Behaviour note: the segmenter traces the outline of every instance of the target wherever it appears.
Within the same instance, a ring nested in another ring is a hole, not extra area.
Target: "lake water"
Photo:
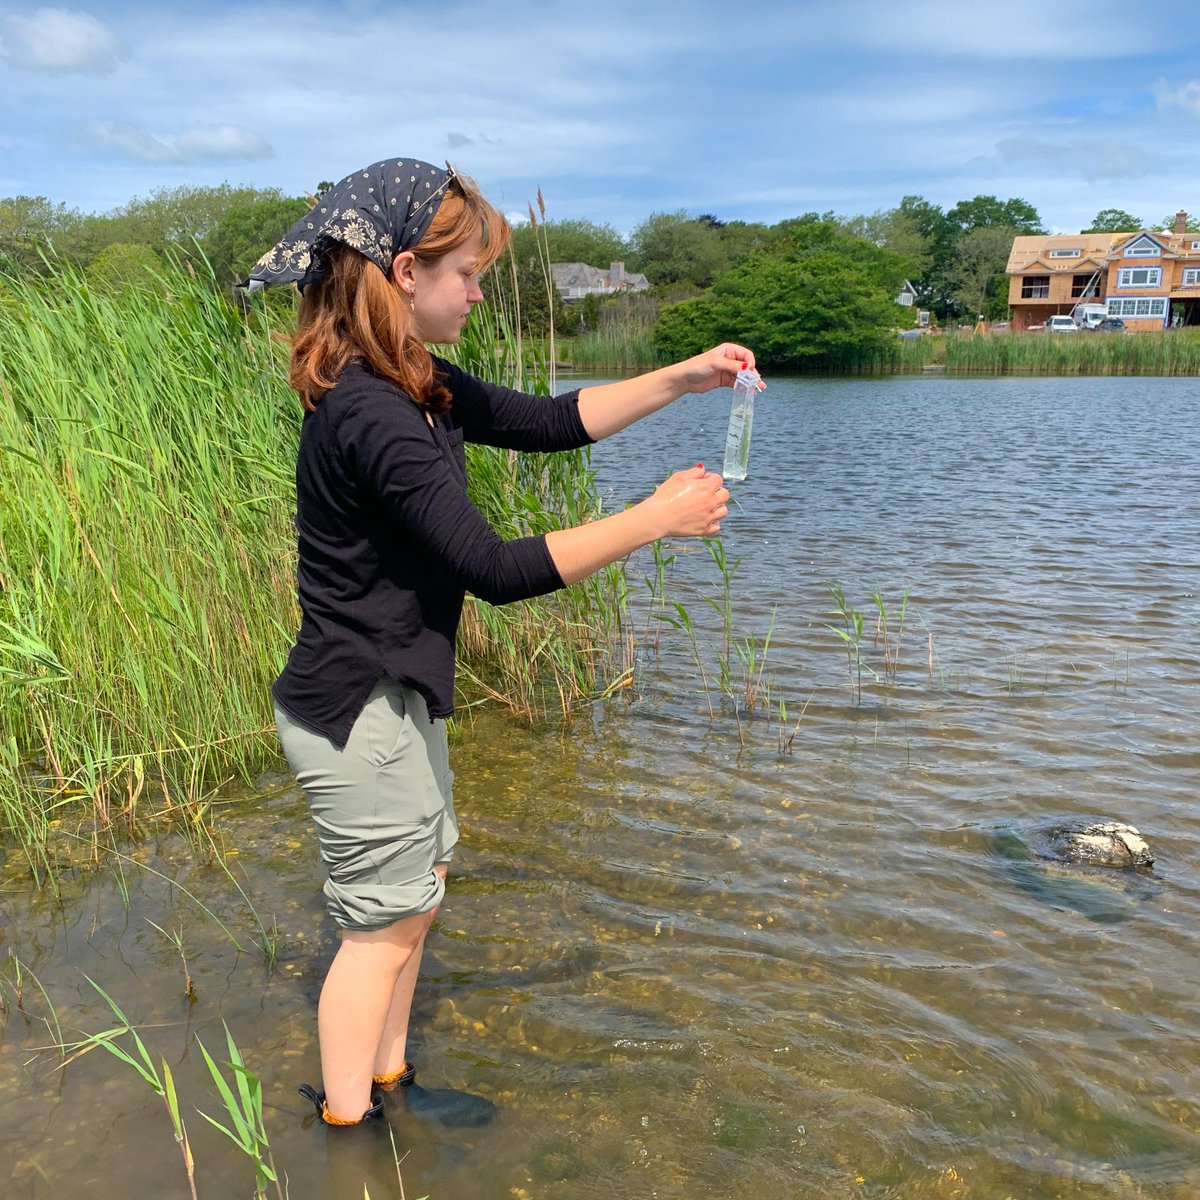
[[[731,637],[756,649],[775,622],[751,712],[738,654],[721,691],[721,577],[702,545],[673,545],[664,601],[690,614],[697,637],[653,619],[648,550],[631,562],[631,619],[641,643],[633,685],[565,729],[522,730],[495,712],[477,715],[454,752],[463,841],[447,901],[431,935],[412,1036],[422,1084],[470,1089],[497,1101],[500,1116],[483,1129],[444,1129],[389,1101],[406,1196],[444,1200],[668,1198],[1190,1198],[1200,1194],[1200,548],[1196,382],[1153,379],[936,379],[774,380],[758,401],[749,471],[723,533],[733,575]],[[256,922],[227,876],[174,838],[142,846],[121,868],[66,878],[61,903],[30,895],[14,854],[4,866],[0,917],[0,1195],[33,1199],[189,1194],[163,1103],[125,1066],[98,1050],[58,1068],[47,996],[66,1041],[115,1023],[84,975],[104,986],[176,1075],[203,1198],[251,1195],[253,1172],[195,1110],[223,1115],[195,1042],[223,1057],[224,1019],[263,1085],[270,1146],[295,1200],[400,1195],[386,1129],[329,1134],[310,1123],[295,1087],[317,1077],[314,1003],[332,948],[303,801],[283,778],[250,797],[231,792],[221,825],[231,868],[279,946],[274,971],[255,947]],[[594,450],[599,483],[617,505],[698,458],[719,467],[730,392],[688,399]],[[1152,877],[1064,871],[998,854],[994,830],[1064,814],[1108,816],[1138,826],[1158,857]],[[863,614],[861,682],[833,599]],[[894,656],[886,662],[871,594],[883,600]]]

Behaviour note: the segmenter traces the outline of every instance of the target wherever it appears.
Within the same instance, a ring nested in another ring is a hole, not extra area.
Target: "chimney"
[[[1187,232],[1187,219],[1188,215],[1185,210],[1179,210],[1175,217],[1173,233],[1177,235],[1181,235]]]
[[[620,288],[624,286],[625,266],[623,261],[617,261],[610,264],[609,276],[610,284],[613,288]]]

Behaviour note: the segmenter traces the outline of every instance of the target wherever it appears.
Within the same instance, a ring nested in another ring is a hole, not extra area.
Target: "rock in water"
[[[1137,901],[1153,898],[1161,886],[1152,871],[1153,855],[1137,828],[1099,817],[1062,816],[1006,823],[991,829],[992,848],[1006,861],[1009,878],[1025,893],[1058,909],[1070,909],[1098,922],[1114,922],[1129,918]]]
[[[1069,821],[1064,823],[1045,827],[1041,837],[1043,849],[1039,851],[1035,842],[1035,852],[1058,861],[1084,865],[1132,869],[1153,867],[1154,859],[1149,847],[1135,827],[1113,821]]]

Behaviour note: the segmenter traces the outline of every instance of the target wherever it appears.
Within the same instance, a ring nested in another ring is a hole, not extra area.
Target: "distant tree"
[[[754,346],[759,363],[775,367],[799,367],[823,360],[831,363],[846,362],[874,346],[890,341],[901,314],[894,298],[904,278],[903,263],[896,255],[843,232],[831,221],[802,222],[768,249],[755,250],[746,260],[719,277],[709,295],[672,306],[662,312],[655,334],[656,345],[670,357],[683,357],[717,341],[736,336]]]
[[[580,262],[606,270],[613,261],[625,261],[628,252],[624,239],[613,226],[577,219],[539,222],[536,227],[531,224],[518,225],[513,231],[513,252],[522,260],[536,256],[539,242],[552,263]]]
[[[1140,219],[1123,210],[1116,208],[1106,208],[1097,213],[1090,225],[1084,232],[1136,232],[1144,227]]]
[[[0,199],[0,261],[10,272],[37,271],[43,270],[43,255],[52,250],[61,252],[61,243],[82,218],[78,211],[44,197],[21,195]]]
[[[291,199],[278,189],[260,189],[223,184],[215,187],[189,185],[159,189],[147,197],[136,198],[109,214],[113,235],[109,240],[144,244],[161,253],[173,248],[186,254],[193,253],[197,242],[203,244],[215,233],[225,214],[232,210],[261,201]]]
[[[1200,218],[1188,215],[1185,224],[1185,231],[1191,233],[1200,233]],[[1154,228],[1165,230],[1173,230],[1176,218],[1175,213],[1163,218],[1159,225],[1155,226]]]
[[[718,229],[688,216],[683,210],[671,213],[659,212],[651,215],[632,231],[630,242],[635,269],[645,274],[652,284],[691,283],[702,288],[710,286],[717,275],[729,266],[729,254]]]
[[[946,277],[951,297],[968,317],[983,316],[993,318],[1003,316],[1007,309],[1007,288],[997,288],[997,281],[1006,282],[1005,268],[1015,232],[1011,226],[981,226],[963,233],[957,241],[953,263]]]
[[[903,246],[917,254],[918,265],[929,264],[924,271],[915,271],[918,302],[944,319],[965,315],[972,319],[994,306],[1003,289],[996,282],[997,272],[1003,272],[1005,262],[997,256],[1001,235],[983,234],[976,238],[968,237],[977,230],[1001,229],[1010,246],[1012,236],[1044,232],[1036,208],[1020,198],[1005,200],[982,194],[958,203],[945,213],[921,197],[905,197],[895,212],[897,224],[896,250]],[[993,304],[979,303],[980,296],[992,298]],[[995,266],[989,273],[989,262]]]
[[[163,262],[148,246],[134,244],[114,243],[106,247],[96,255],[86,267],[86,275],[91,285],[101,291],[116,292],[131,288],[149,288],[160,282]]]
[[[795,217],[785,218],[769,228],[772,240],[780,240],[794,233],[802,231],[813,225],[824,221],[837,223],[837,214],[829,213],[822,214],[811,211]]]
[[[772,239],[769,227],[760,223],[751,223],[740,221],[728,221],[716,227],[725,258],[730,266],[735,265],[755,249],[769,243]]]
[[[1009,227],[1018,234],[1037,234],[1044,233],[1040,217],[1035,208],[1027,202],[1019,198],[1002,201],[991,195],[979,195],[968,201],[962,201],[946,212],[946,220],[963,233],[983,227]]]
[[[905,261],[906,277],[918,287],[930,271],[934,260],[934,232],[926,229],[926,225],[914,212],[899,207],[889,210],[878,210],[870,214],[841,218],[839,224],[846,232],[899,255]]]
[[[227,286],[245,277],[259,257],[272,247],[311,207],[307,198],[289,198],[277,195],[267,195],[231,206],[219,218],[215,228],[202,244],[218,283]]]

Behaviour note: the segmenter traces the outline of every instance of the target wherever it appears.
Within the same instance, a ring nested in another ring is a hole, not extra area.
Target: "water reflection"
[[[466,1088],[499,1105],[497,1121],[478,1129],[447,1129],[389,1101],[407,1195],[462,1198],[659,1196],[1192,1198],[1200,1188],[1197,792],[1197,462],[1191,384],[1176,380],[938,380],[774,382],[759,404],[750,469],[725,541],[736,568],[735,634],[763,636],[774,613],[769,706],[710,719],[691,646],[671,630],[639,664],[636,687],[566,730],[520,731],[495,714],[480,714],[455,752],[464,840],[450,894],[430,939],[413,1045],[425,1086]],[[299,798],[287,787],[243,801],[224,827],[261,922],[278,924],[279,965],[271,973],[252,944],[258,927],[227,878],[169,839],[137,853],[166,880],[135,865],[68,880],[61,905],[29,897],[12,861],[1,893],[6,1012],[0,1019],[0,1159],[19,1197],[103,1196],[150,1181],[187,1194],[162,1102],[111,1059],[94,1052],[57,1071],[40,981],[68,1035],[112,1024],[83,974],[101,981],[175,1071],[186,1109],[220,1113],[194,1042],[220,1047],[225,1019],[264,1085],[273,1151],[296,1197],[399,1193],[387,1135],[336,1144],[306,1117],[295,1086],[316,1076],[315,994],[333,948],[316,885],[317,862]],[[1022,877],[990,840],[997,823],[1056,813],[1099,813],[1137,825],[1157,854],[1155,886],[1077,894],[1078,878]],[[728,395],[696,399],[595,451],[600,482],[622,501],[682,463],[719,459]],[[865,610],[871,590],[910,605],[894,680],[866,675],[856,704],[829,584]],[[714,567],[702,551],[679,554],[668,585],[702,625],[702,665],[716,678],[719,631]],[[253,1176],[220,1135],[191,1115],[200,1196],[249,1194]],[[146,920],[181,933],[198,998],[188,1003],[178,949]],[[779,700],[785,701],[793,752],[780,754]],[[12,991],[16,959],[26,972],[21,1012]],[[1094,920],[1098,898],[1121,920]],[[650,622],[643,589],[633,619]]]

